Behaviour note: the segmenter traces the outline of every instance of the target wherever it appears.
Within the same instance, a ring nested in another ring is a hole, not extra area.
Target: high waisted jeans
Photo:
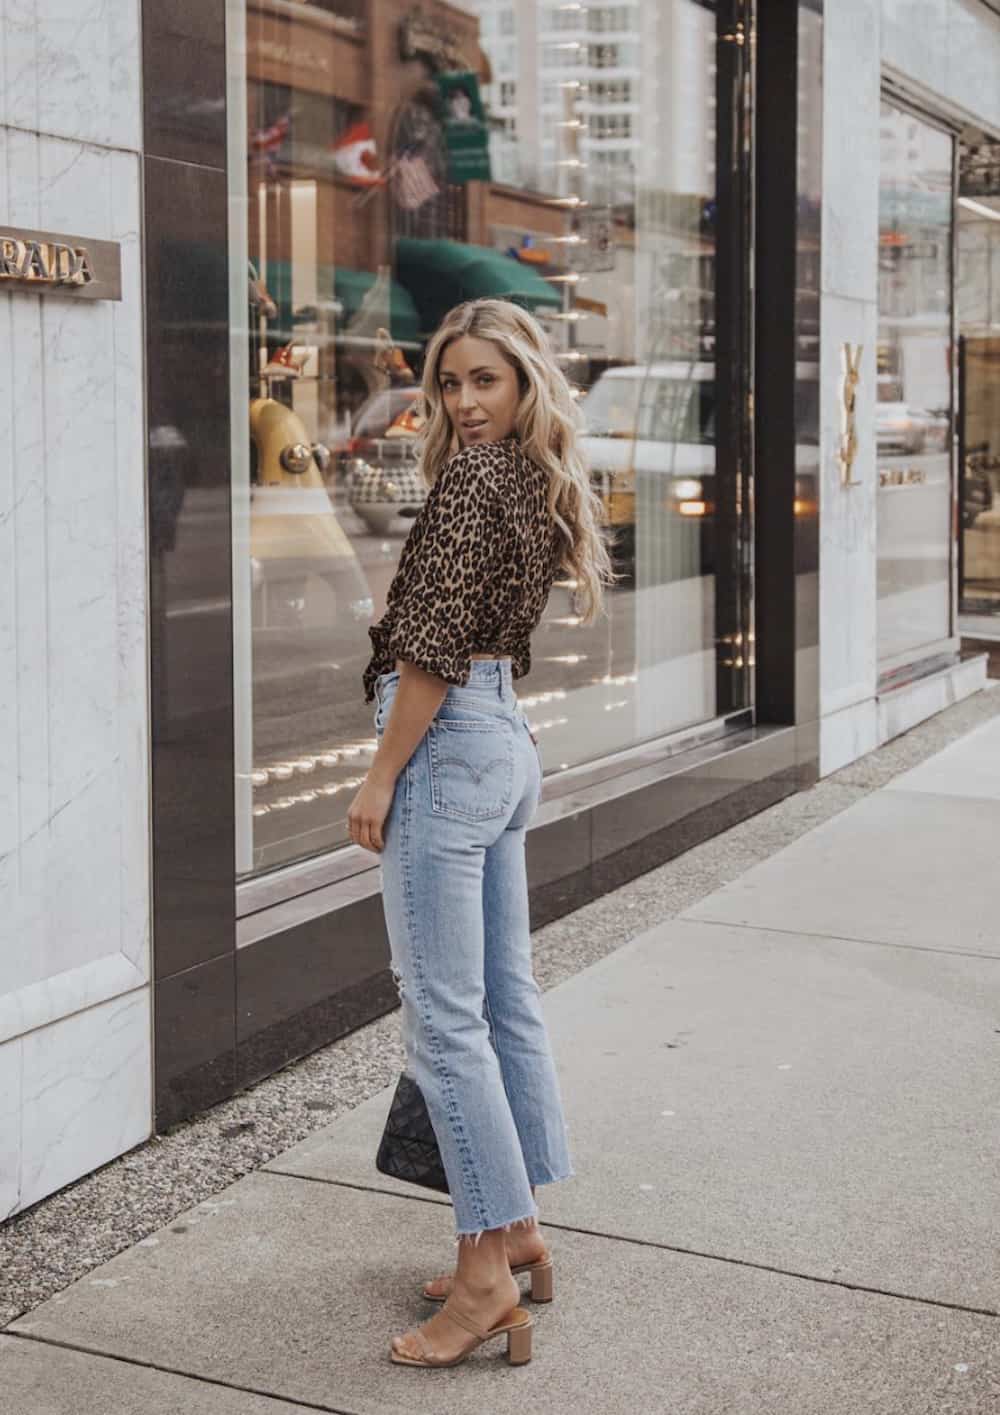
[[[422,1090],[448,1179],[459,1237],[530,1220],[537,1212],[530,1187],[572,1176],[559,1087],[531,961],[524,837],[541,792],[539,755],[512,687],[510,659],[472,661],[468,686],[449,688],[439,710],[399,778],[383,833],[382,886],[394,974],[400,991],[407,1070]],[[381,735],[400,679],[393,671],[377,679],[376,733]]]

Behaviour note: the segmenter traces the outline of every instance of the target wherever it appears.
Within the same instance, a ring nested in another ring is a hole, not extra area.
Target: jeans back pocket
[[[509,808],[513,791],[514,775],[514,742],[510,724],[502,719],[476,720],[435,719],[428,729],[432,810],[438,814],[468,821],[482,821],[500,816]]]

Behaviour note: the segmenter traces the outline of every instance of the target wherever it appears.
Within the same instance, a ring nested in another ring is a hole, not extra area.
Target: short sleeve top
[[[559,566],[559,536],[548,508],[548,474],[525,454],[515,436],[500,441],[469,446],[450,458],[431,488],[405,542],[389,591],[384,616],[368,629],[374,651],[363,676],[366,702],[373,700],[376,677],[393,670],[397,659],[410,662],[456,686],[468,683],[472,652],[511,657],[513,677],[523,676],[530,669],[530,635],[540,620]]]

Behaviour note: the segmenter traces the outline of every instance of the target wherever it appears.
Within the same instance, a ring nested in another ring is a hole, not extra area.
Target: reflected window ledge
[[[751,710],[747,709],[624,750],[604,758],[559,772],[545,781],[543,798],[529,829],[539,829],[559,819],[641,787],[718,752],[720,742],[734,748],[758,739],[761,730],[753,727]],[[279,908],[282,928],[379,892],[379,857],[361,847],[350,845],[318,857],[239,882],[236,892],[236,914],[239,930],[239,947],[275,932]],[[267,922],[254,923],[255,917],[267,914]]]

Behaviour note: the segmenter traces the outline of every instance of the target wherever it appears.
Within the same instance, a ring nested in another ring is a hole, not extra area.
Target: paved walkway
[[[732,882],[545,993],[564,1088],[578,1178],[540,1193],[556,1267],[556,1302],[535,1310],[535,1360],[525,1369],[508,1368],[497,1342],[450,1372],[399,1369],[386,1361],[388,1334],[431,1313],[415,1290],[452,1252],[448,1203],[381,1178],[371,1160],[390,1092],[377,1095],[29,1312],[0,1333],[0,1411],[13,1415],[279,1415],[307,1409],[366,1415],[523,1415],[525,1408],[565,1415],[995,1415],[1000,1408],[1000,1005],[1000,718],[994,718],[928,761],[840,811]]]

